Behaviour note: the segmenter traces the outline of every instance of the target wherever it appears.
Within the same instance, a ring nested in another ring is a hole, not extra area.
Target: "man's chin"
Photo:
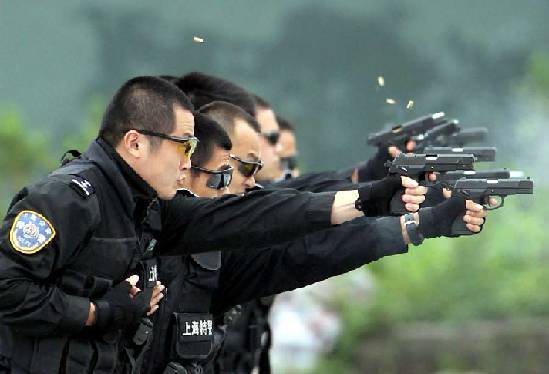
[[[173,199],[176,195],[177,193],[177,189],[175,189],[169,192],[158,193],[158,198],[162,200],[169,200]]]

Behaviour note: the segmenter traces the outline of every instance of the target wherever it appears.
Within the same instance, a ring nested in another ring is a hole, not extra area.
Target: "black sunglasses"
[[[239,172],[245,177],[247,178],[251,177],[257,173],[257,172],[263,168],[263,163],[260,159],[250,160],[245,160],[231,154],[230,157],[235,160],[239,162],[238,168]]]
[[[144,135],[156,137],[173,141],[181,144],[183,148],[181,150],[185,156],[190,158],[194,152],[199,142],[198,138],[192,136],[188,136],[182,137],[169,135],[149,130],[143,129],[133,129],[136,131]]]
[[[261,134],[267,141],[271,146],[275,146],[278,142],[280,137],[280,133],[277,131],[270,131],[272,132],[262,133]]]
[[[297,168],[297,159],[295,156],[291,156],[289,157],[282,157],[280,158],[281,166],[282,170],[293,170]]]
[[[229,187],[232,180],[233,167],[227,165],[224,169],[218,170],[213,170],[196,166],[191,166],[191,169],[200,171],[205,173],[210,174],[210,176],[207,182],[207,187],[212,188],[218,190],[223,189]]]

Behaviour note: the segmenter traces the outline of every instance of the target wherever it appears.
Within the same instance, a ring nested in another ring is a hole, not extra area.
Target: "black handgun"
[[[443,174],[450,171],[465,170],[473,170],[473,164],[475,160],[474,156],[470,154],[449,155],[406,154],[401,153],[391,162],[387,164],[390,173],[409,177],[421,182],[420,184],[429,185],[429,181],[424,179],[425,173],[430,172],[436,172]],[[402,201],[402,193],[398,193],[391,199],[390,208],[392,214],[403,214],[407,212]]]
[[[468,200],[472,200],[477,203],[483,205],[486,209],[491,210],[497,209],[503,206],[505,197],[510,195],[525,194],[533,194],[533,180],[529,179],[463,179],[457,180],[452,190],[456,195],[461,196]],[[467,229],[466,224],[460,216],[454,222],[452,228],[452,234],[459,235],[471,235],[473,233]],[[499,197],[498,205],[493,206],[489,205],[489,201],[490,197]]]
[[[429,154],[471,154],[475,156],[475,162],[491,162],[495,161],[496,153],[498,148],[492,147],[437,147],[429,146],[424,149],[422,153]]]
[[[444,139],[449,136],[460,131],[460,127],[458,125],[459,121],[455,120],[448,121],[429,130],[422,134],[412,137],[412,140],[416,141],[416,146],[414,150],[415,153],[428,153],[423,150],[429,146],[436,146],[442,144]]]
[[[421,117],[400,125],[395,126],[388,130],[385,130],[369,135],[368,140],[368,144],[380,147],[396,146],[401,149],[404,149],[405,143],[414,136],[420,135],[433,128],[445,122],[443,111],[436,113]]]
[[[483,142],[487,140],[488,133],[488,129],[485,127],[476,127],[474,128],[469,128],[463,129],[459,132],[445,138],[445,144],[441,144],[441,146],[458,147],[463,147],[470,144],[479,143]]]
[[[415,179],[419,181],[426,172],[436,172],[443,173],[458,170],[473,170],[473,164],[476,158],[471,154],[409,154],[401,153],[395,157],[393,161],[387,164],[389,168],[389,173],[397,174]]]
[[[454,188],[456,181],[462,179],[507,179],[511,178],[511,172],[507,169],[497,169],[493,170],[481,170],[483,171],[465,170],[451,171],[438,175],[437,176],[437,182],[441,183],[442,186],[446,188]]]

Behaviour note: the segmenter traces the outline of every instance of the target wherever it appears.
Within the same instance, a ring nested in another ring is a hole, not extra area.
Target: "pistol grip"
[[[405,208],[405,204],[402,200],[402,195],[403,197],[404,192],[403,190],[399,190],[398,192],[394,194],[391,200],[390,205],[390,211],[392,215],[399,216],[404,214],[409,213]]]
[[[469,230],[466,226],[466,224],[463,220],[463,216],[460,215],[460,216],[455,219],[452,225],[451,232],[454,235],[464,236],[467,235],[473,235],[474,233]]]

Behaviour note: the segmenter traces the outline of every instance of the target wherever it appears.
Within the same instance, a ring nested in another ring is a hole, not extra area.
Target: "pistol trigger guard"
[[[489,200],[491,197],[492,196],[488,196],[484,198],[483,205],[485,208],[485,209],[489,211],[498,209],[504,206],[504,197],[500,196],[501,200],[499,203],[493,206],[489,204]]]

